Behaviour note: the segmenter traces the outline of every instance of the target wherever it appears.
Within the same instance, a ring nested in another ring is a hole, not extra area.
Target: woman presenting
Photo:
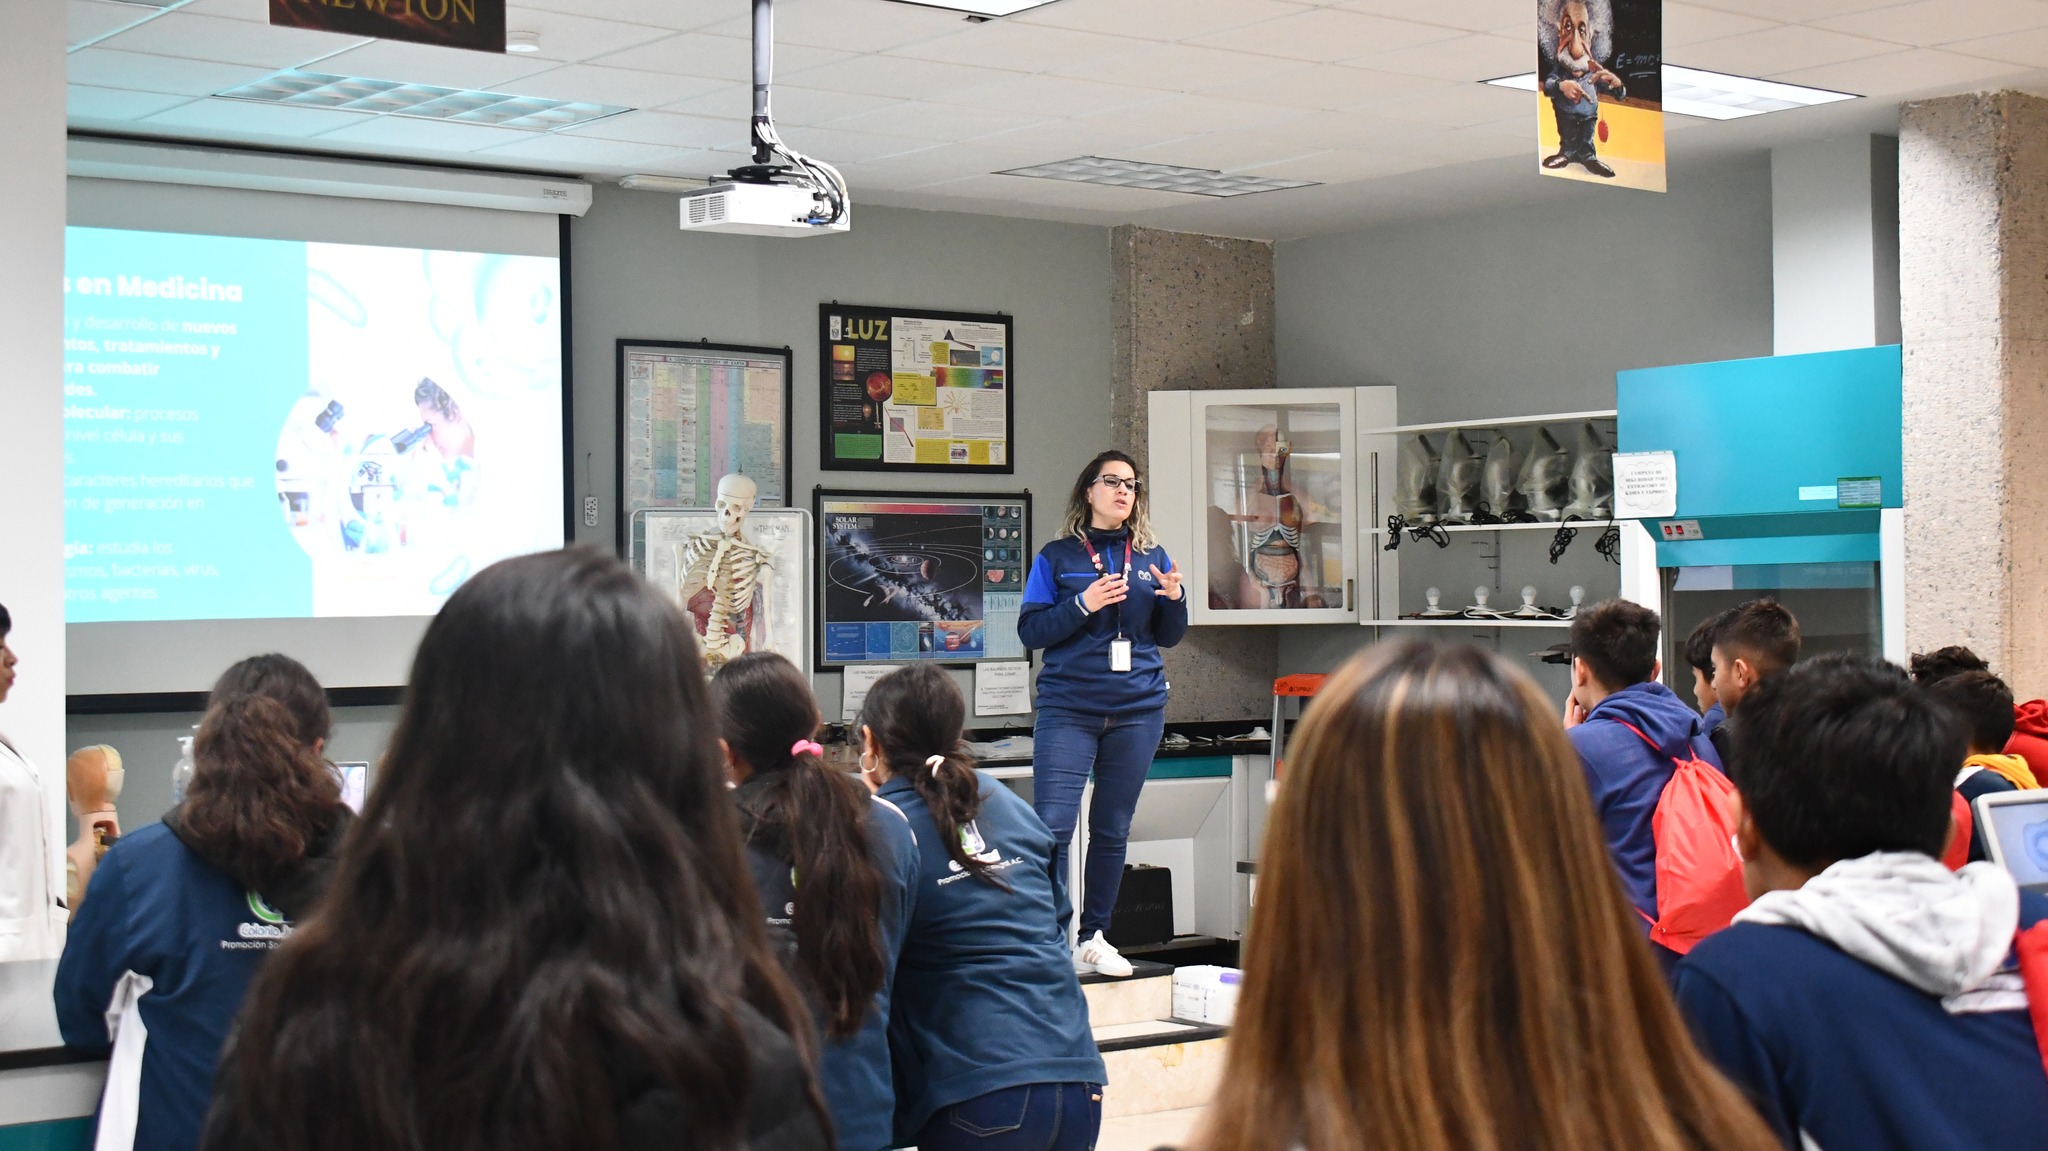
[[[1120,884],[1133,812],[1163,731],[1167,689],[1160,649],[1177,644],[1187,631],[1188,614],[1179,571],[1151,534],[1144,494],[1131,456],[1114,449],[1100,454],[1083,470],[1072,492],[1062,534],[1041,550],[1028,577],[1018,628],[1025,646],[1046,650],[1037,683],[1033,805],[1058,842],[1056,873],[1063,884],[1084,790],[1092,772],[1096,786],[1090,816],[1079,930],[1074,962],[1077,970],[1123,978],[1133,967],[1104,939]]]

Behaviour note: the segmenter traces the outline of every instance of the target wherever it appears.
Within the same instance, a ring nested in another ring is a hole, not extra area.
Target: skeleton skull
[[[718,514],[721,535],[738,536],[745,519],[755,505],[758,497],[757,484],[743,474],[733,473],[722,477],[718,483],[715,507]]]

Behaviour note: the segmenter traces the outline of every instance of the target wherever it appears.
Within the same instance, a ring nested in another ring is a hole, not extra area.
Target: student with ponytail
[[[1066,896],[1055,878],[1055,838],[1026,802],[976,769],[961,743],[966,708],[959,690],[941,668],[917,664],[879,679],[866,698],[859,730],[862,772],[872,789],[903,812],[916,836],[918,865],[912,905],[891,999],[890,1039],[897,1084],[897,1138],[927,1151],[1030,1147],[1037,1151],[1091,1151],[1097,1137],[1106,1072],[1088,1027],[1088,1012],[1065,940]]]
[[[742,655],[721,667],[712,686],[721,721],[725,754],[755,887],[774,943],[809,1001],[823,1040],[818,1074],[842,1151],[879,1151],[890,1146],[895,1099],[887,1037],[891,984],[918,870],[917,846],[906,816],[885,800],[870,796],[850,776],[827,766],[813,738],[822,722],[809,683],[799,670],[781,655],[765,652]]]

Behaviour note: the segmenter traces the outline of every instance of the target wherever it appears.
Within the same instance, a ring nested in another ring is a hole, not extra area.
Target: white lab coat
[[[0,961],[56,959],[63,950],[68,914],[62,903],[65,892],[64,844],[58,831],[50,796],[44,790],[41,775],[29,760],[0,735]]]

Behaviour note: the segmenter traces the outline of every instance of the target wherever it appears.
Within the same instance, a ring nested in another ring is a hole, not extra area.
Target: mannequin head
[[[67,791],[73,813],[82,820],[91,815],[114,810],[125,783],[125,772],[121,756],[115,748],[105,745],[96,745],[76,751],[68,758],[66,767]]]
[[[739,534],[746,518],[757,502],[758,488],[754,481],[739,472],[722,476],[717,486],[715,506],[718,514],[721,535],[734,536]]]

